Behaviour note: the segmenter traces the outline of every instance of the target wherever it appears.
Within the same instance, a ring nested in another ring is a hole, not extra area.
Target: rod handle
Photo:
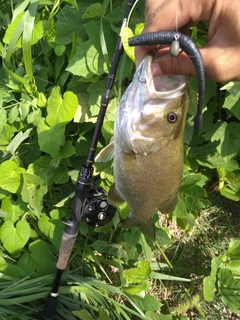
[[[71,252],[78,234],[70,235],[63,231],[63,233],[60,248],[58,260],[56,265],[59,270],[63,270],[66,269]]]
[[[45,305],[43,312],[42,317],[43,320],[53,320],[55,318],[57,306],[58,300],[58,293],[56,294],[51,293],[48,298]]]

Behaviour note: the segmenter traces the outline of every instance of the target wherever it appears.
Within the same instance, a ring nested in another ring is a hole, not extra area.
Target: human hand
[[[146,0],[145,23],[144,33],[153,32],[163,30],[176,30],[176,25],[181,32],[188,30],[186,29],[200,21],[209,22],[208,35],[208,43],[200,49],[203,59],[205,69],[206,77],[213,80],[218,81],[240,80],[240,60],[239,56],[240,48],[240,0]],[[141,61],[144,55],[150,50],[154,50],[156,54],[156,58],[152,66],[152,71],[154,76],[164,74],[176,74],[195,75],[195,69],[189,58],[186,54],[181,53],[176,57],[172,57],[168,54],[161,55],[160,53],[165,50],[164,48],[155,46],[147,47],[136,47],[135,52],[137,64]]]

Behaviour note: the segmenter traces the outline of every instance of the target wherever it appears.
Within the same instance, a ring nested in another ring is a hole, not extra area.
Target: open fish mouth
[[[152,95],[156,92],[157,94],[156,99],[173,99],[182,94],[185,90],[191,76],[181,75],[164,75],[152,76],[152,70],[153,54],[147,54],[144,58],[140,64],[138,68],[138,81],[141,83],[146,83],[147,85],[146,90]],[[154,96],[150,97],[154,98]]]

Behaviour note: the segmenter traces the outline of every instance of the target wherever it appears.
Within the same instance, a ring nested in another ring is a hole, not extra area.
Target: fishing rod
[[[71,217],[67,220],[63,220],[65,227],[62,236],[60,247],[58,260],[56,265],[57,269],[53,286],[52,291],[47,300],[42,315],[42,320],[53,320],[56,314],[60,283],[63,271],[65,270],[75,242],[78,234],[78,228],[82,217],[84,216],[85,220],[89,225],[96,226],[103,225],[112,219],[115,212],[115,207],[109,204],[107,200],[107,194],[105,190],[99,186],[94,185],[93,170],[93,166],[96,149],[109,100],[110,92],[113,86],[114,81],[121,55],[123,51],[123,47],[120,33],[117,40],[117,41],[115,50],[105,88],[105,92],[101,100],[101,105],[91,144],[86,162],[81,168],[76,185],[75,194]],[[127,6],[123,20],[121,30],[125,27],[135,0],[128,0]]]

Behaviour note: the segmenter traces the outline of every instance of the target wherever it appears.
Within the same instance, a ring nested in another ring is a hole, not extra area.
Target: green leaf
[[[238,81],[231,81],[225,85],[219,89],[222,90],[226,90],[232,94],[234,96],[235,96],[239,93],[240,87],[240,82]]]
[[[141,234],[138,228],[136,227],[134,227],[128,230],[124,231],[123,238],[124,236],[124,241],[128,243],[131,246],[136,246],[138,242],[139,243],[141,235]]]
[[[230,262],[226,264],[226,267],[231,270],[231,271],[234,275],[238,275],[239,277],[240,273],[240,260],[233,260],[235,261],[230,261]]]
[[[46,120],[47,123],[51,128],[58,125],[65,125],[72,120],[77,109],[78,104],[78,100],[76,95],[73,93],[68,91],[64,93],[63,97],[63,99],[60,91],[60,87],[55,87],[52,91],[50,96],[48,100],[47,110],[48,114]]]
[[[173,316],[170,314],[165,315],[163,314],[157,314],[151,311],[147,311],[146,314],[146,319],[149,320],[173,320]]]
[[[237,196],[236,191],[231,190],[228,186],[222,186],[224,187],[220,188],[220,194],[225,197],[231,200],[235,201],[239,201],[240,199],[240,195],[238,195]]]
[[[219,153],[224,159],[227,162],[233,158],[236,155],[240,148],[240,124],[238,123],[233,122],[228,124],[225,122],[220,122],[222,123],[217,123],[216,127],[216,131],[212,134],[211,140],[212,142],[220,140],[220,144],[216,147]]]
[[[3,130],[3,128],[7,118],[7,114],[6,110],[1,108],[0,111],[0,134]],[[0,94],[1,95],[1,91]],[[1,97],[0,98],[1,100]]]
[[[134,33],[135,36],[140,35],[142,32],[144,28],[144,23],[138,23],[135,28]]]
[[[32,130],[32,128],[29,128],[31,129],[27,129],[23,134],[23,131],[18,132],[18,133],[12,140],[8,146],[7,145],[6,151],[10,153],[14,154],[15,152],[22,142],[28,138]]]
[[[68,3],[74,7],[75,9],[79,10],[79,8],[76,0],[62,0],[67,3]]]
[[[57,250],[59,249],[61,240],[62,233],[64,226],[61,221],[60,218],[60,211],[56,209],[50,212],[50,217],[43,213],[38,221],[38,226],[42,233],[47,237],[48,237],[51,242]]]
[[[91,5],[90,5],[83,14],[82,17],[82,19],[89,19],[97,17],[100,17],[102,15],[103,7],[100,3],[96,3]]]
[[[38,141],[41,151],[45,152],[56,158],[58,156],[63,139],[64,139],[65,127],[60,124],[51,128],[51,126],[50,128],[43,117],[39,121],[37,128],[38,137]]]
[[[106,253],[108,252],[110,248],[110,244],[106,241],[102,240],[97,240],[91,245],[94,249],[95,250],[100,253]]]
[[[11,109],[8,116],[8,120],[10,124],[14,123],[16,120],[19,114],[19,108],[17,104],[16,106],[15,106],[12,108]]]
[[[235,94],[231,94],[226,97],[224,103],[222,107],[223,108],[230,110],[235,117],[239,120],[240,120],[240,96],[239,83],[237,87],[236,86],[237,92]]]
[[[134,47],[130,47],[128,43],[128,40],[129,38],[134,36],[133,31],[128,27],[126,27],[121,30],[121,37],[124,49],[129,58],[134,62],[135,62],[135,60]]]
[[[47,184],[47,178],[45,174],[40,176],[38,176],[25,172],[23,175],[23,177],[22,198],[24,202],[28,203],[31,208],[36,216],[39,217],[41,213],[43,204],[42,201],[43,201],[43,197],[47,192],[48,191]]]
[[[1,101],[7,102],[11,102],[9,101],[14,100],[14,95],[10,92],[8,88],[1,84],[0,87],[0,98],[3,100]]]
[[[220,256],[212,259],[211,264],[211,271],[210,276],[205,277],[203,283],[203,292],[205,300],[209,302],[213,300],[215,296],[216,290],[217,292],[216,284],[217,274],[219,269],[222,262],[222,256]]]
[[[236,239],[231,241],[228,248],[226,252],[227,255],[231,260],[236,259],[240,259],[240,240]]]
[[[221,268],[218,275],[218,282],[219,294],[221,298],[225,304],[232,312],[236,312],[236,313],[240,312],[240,288],[238,283],[235,283],[232,271],[226,268]]]
[[[105,140],[105,142],[107,145],[110,141],[113,135],[114,129],[114,121],[105,121],[103,124],[102,129],[102,133]]]
[[[28,209],[26,205],[19,196],[15,202],[12,198],[12,196],[6,196],[2,201],[1,209],[8,213],[7,214],[6,220],[9,220],[13,222],[14,223],[19,220],[19,219],[23,214],[27,212]]]
[[[142,31],[144,27],[144,25],[143,23],[139,23],[135,28],[135,33],[127,26],[121,30],[121,37],[124,49],[129,58],[134,62],[135,62],[135,60],[134,47],[130,47],[128,43],[128,39],[134,36],[135,36],[139,35]]]
[[[82,310],[78,311],[74,311],[73,312],[72,311],[73,315],[82,320],[93,320],[93,319],[90,313],[86,310]]]
[[[22,182],[22,174],[25,170],[23,168],[19,168],[16,164],[16,163],[10,160],[5,160],[0,166],[0,187],[3,189],[13,193],[17,193],[19,190],[21,186]]]
[[[216,257],[212,259],[211,264],[211,272],[210,274],[211,276],[214,280],[215,281],[217,274],[218,271],[221,265],[222,261],[222,256],[218,256],[220,257]]]
[[[93,75],[98,74],[96,75],[101,75],[105,72],[107,72],[107,68],[103,57],[102,54],[99,50],[99,49],[94,46],[90,40],[88,40],[80,45],[77,49],[76,53],[71,60],[70,60],[66,70],[70,72],[75,75],[84,77],[88,79],[92,77]]]
[[[10,125],[6,123],[7,124],[3,124],[3,127],[1,132],[0,133],[0,144],[2,150],[2,146],[6,146],[10,143],[12,138],[14,134],[14,130]]]
[[[203,291],[204,299],[209,302],[213,300],[214,299],[216,290],[215,285],[215,278],[212,277],[212,276],[208,276],[204,278],[203,283]]]
[[[72,42],[73,36],[74,33],[78,38],[81,38],[82,34],[83,24],[81,17],[81,12],[69,6],[64,6],[59,12],[56,17],[57,17],[57,20],[55,24],[56,32],[54,42],[61,45],[66,45]],[[81,7],[85,4],[81,3]]]
[[[18,256],[20,252],[23,248],[27,242],[30,236],[30,227],[28,223],[26,221],[22,220],[17,223],[15,227],[13,221],[5,221],[0,230],[0,237],[4,247],[12,256]]]
[[[128,286],[123,288],[124,291],[130,294],[137,294],[146,289],[147,285],[147,280],[151,273],[150,262],[140,261],[138,263],[138,267],[129,269],[123,272],[123,277],[127,280]]]
[[[234,280],[232,272],[229,269],[225,268],[221,268],[218,273],[218,281],[220,284],[222,286],[226,288],[233,288],[234,286]]]
[[[77,75],[89,79],[93,77],[93,75],[97,75],[101,76],[103,73],[107,73],[108,71],[107,65],[103,56],[101,48],[99,32],[100,28],[100,21],[93,21],[86,24],[85,28],[90,39],[82,43],[78,46],[75,54],[69,62],[67,70],[75,75]],[[116,42],[116,33],[115,35],[109,27],[103,20],[104,35],[107,40],[108,38],[107,48],[109,56],[113,54]]]
[[[147,286],[147,283],[146,282],[143,282],[139,283],[130,284],[126,287],[122,287],[123,291],[131,295],[136,295],[145,290],[146,290]]]
[[[229,246],[225,254],[226,258],[226,260],[240,260],[240,240],[236,239],[232,240],[229,244]]]
[[[29,165],[27,172],[34,175],[39,176],[41,177],[42,175],[46,176],[48,184],[49,185],[53,183],[53,182],[58,183],[65,183],[63,182],[69,179],[68,172],[67,168],[64,166],[60,166],[58,162],[63,158],[67,157],[68,151],[72,156],[72,148],[68,147],[71,143],[69,140],[67,143],[66,150],[63,150],[63,153],[61,152],[62,150],[60,150],[60,154],[58,158],[57,159],[57,165],[53,166],[56,162],[48,156],[43,156],[38,159],[34,162]]]
[[[198,185],[197,184],[201,179],[201,178],[195,175],[187,175],[182,181],[179,189],[178,202],[176,207],[173,212],[173,215],[181,219],[185,219],[188,217],[189,213],[194,212],[194,211],[207,205],[208,203],[209,202],[205,199],[207,195],[204,189]],[[191,217],[188,218],[190,218],[189,222],[191,222]]]
[[[2,280],[4,280],[4,278],[3,274],[9,277],[11,277],[11,280],[15,280],[14,281],[22,279],[27,276],[27,275],[24,270],[20,267],[14,264],[11,264],[6,261],[3,257],[0,257],[0,270],[2,274],[1,275]]]
[[[147,294],[143,297],[137,296],[133,296],[132,298],[133,300],[141,310],[146,311],[154,311],[160,308],[162,304],[156,298],[149,294]]]
[[[98,320],[110,320],[109,313],[107,310],[102,307],[100,307],[99,317]]]
[[[55,46],[54,44],[54,52],[56,55],[57,56],[61,57],[65,51],[66,50],[66,46],[56,44]],[[56,67],[56,79],[57,77],[57,69]],[[57,68],[57,65],[56,63],[55,65]],[[57,63],[58,59],[56,62]]]
[[[155,234],[156,238],[155,240],[160,246],[164,246],[169,245],[173,242],[172,241],[169,237],[166,231],[162,228],[155,228]]]
[[[30,275],[33,277],[39,277],[47,274],[51,274],[53,272],[52,268],[52,264],[53,260],[51,253],[47,245],[44,241],[40,240],[36,240],[29,245],[29,252],[24,253],[19,260],[18,265],[24,269],[28,275]]]

